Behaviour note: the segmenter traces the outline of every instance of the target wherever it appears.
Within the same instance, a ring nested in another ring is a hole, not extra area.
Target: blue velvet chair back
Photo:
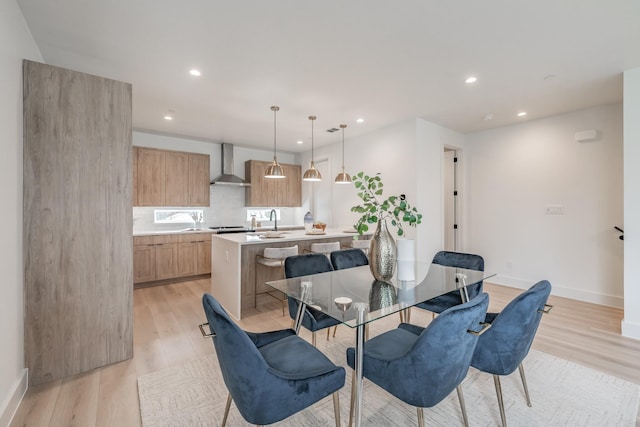
[[[330,257],[334,270],[337,270],[361,266],[369,264],[368,259],[365,253],[361,249],[353,248],[349,249],[331,252]]]
[[[269,367],[255,345],[246,333],[231,320],[226,312],[214,298],[207,294],[203,295],[203,307],[212,333],[216,334],[213,338],[215,350],[218,358],[221,371],[226,385],[238,409],[245,419],[251,420],[255,413],[260,411],[259,406],[263,404],[264,387],[259,384],[269,384],[268,373]]]
[[[516,370],[528,353],[539,325],[542,315],[541,311],[545,308],[551,289],[549,281],[544,280],[539,282],[513,300],[498,314],[488,314],[487,319],[492,325],[490,329],[480,337],[471,364],[482,371],[496,375],[508,375]]]
[[[445,251],[439,251],[433,258],[432,263],[449,267],[455,267],[480,271],[484,271],[484,260],[480,255],[457,252]],[[417,305],[420,308],[428,310],[436,313],[440,313],[450,307],[456,305],[461,304],[463,300],[460,295],[460,291],[455,290]],[[466,289],[470,300],[483,292],[483,281],[468,285]]]
[[[286,279],[291,278],[332,271],[334,270],[328,257],[321,253],[311,253],[307,254],[303,254],[286,258],[284,266]],[[302,318],[302,325],[307,329],[311,331],[315,331],[338,324],[339,322],[320,312],[308,306]],[[293,298],[287,298],[290,317],[295,320],[298,310],[298,302]]]
[[[484,260],[480,255],[457,252],[445,251],[441,251],[436,253],[432,261],[434,263],[440,265],[452,267],[456,267],[480,271],[484,271]]]
[[[326,272],[334,270],[330,261],[324,254],[318,253],[308,253],[310,254],[305,254],[287,257],[284,265],[286,278],[292,278]]]
[[[365,356],[363,370],[363,375],[401,400],[411,405],[419,407],[432,407],[449,395],[463,380],[467,373],[478,337],[466,331],[471,330],[477,331],[485,317],[489,299],[488,294],[484,293],[468,302],[451,307],[439,315],[417,336],[400,328],[372,339],[372,346],[365,345]],[[352,365],[354,358],[354,349],[350,347],[347,351],[348,364]],[[395,354],[408,346],[408,351],[400,355]],[[376,347],[371,353],[374,342]]]
[[[232,321],[217,300],[208,294],[204,294],[202,300],[204,309],[213,337],[213,341],[223,378],[229,392],[239,411],[247,422],[259,425],[268,425],[284,419],[316,402],[341,388],[344,384],[344,368],[335,365],[324,355],[298,336],[290,329],[261,333],[245,332]]]

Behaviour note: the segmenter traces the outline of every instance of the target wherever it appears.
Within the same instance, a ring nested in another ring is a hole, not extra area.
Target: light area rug
[[[510,426],[635,426],[640,392],[640,386],[577,364],[532,349],[524,362],[533,407],[527,406],[518,372],[501,378],[507,419]],[[215,353],[208,356],[137,378],[142,422],[144,427],[161,426],[221,426],[227,394]],[[400,426],[417,425],[416,410],[365,379],[363,398],[363,426]],[[500,426],[500,417],[492,376],[471,368],[462,385],[469,419],[470,426]],[[328,397],[276,425],[280,426],[334,426],[332,398]],[[439,426],[462,425],[462,417],[456,391],[439,404],[424,410],[426,424]],[[335,363],[346,366],[344,350],[354,342],[353,332],[342,326],[336,338],[328,341],[318,338],[318,347]],[[348,367],[346,385],[340,392],[341,421],[343,426],[348,424],[351,378],[351,371]],[[249,426],[232,403],[228,422],[230,426]]]

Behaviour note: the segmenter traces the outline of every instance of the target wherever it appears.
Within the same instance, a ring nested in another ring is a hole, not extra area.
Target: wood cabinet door
[[[188,154],[179,152],[164,151],[165,159],[164,185],[165,191],[165,206],[189,206],[189,158]]]
[[[200,241],[197,245],[197,269],[196,274],[207,274],[211,273],[211,241]]]
[[[248,179],[251,183],[251,187],[247,187],[245,195],[245,204],[250,207],[268,207],[279,206],[277,196],[278,190],[282,184],[278,183],[284,179],[265,178],[264,176],[267,166],[272,162],[267,162],[254,160],[250,160],[245,163],[245,173]]]
[[[140,147],[138,150],[138,206],[165,206],[165,156],[163,151],[159,150],[144,148]]]
[[[133,262],[134,270],[134,284],[137,283],[152,281],[156,279],[156,266],[155,245],[141,245],[139,246],[134,246],[134,252],[133,250],[134,258]]]
[[[202,206],[209,207],[210,203],[210,166],[209,155],[199,154],[189,154],[188,186],[189,190],[189,206]]]
[[[283,166],[285,171],[286,177],[283,181],[278,191],[278,206],[287,207],[298,207],[302,205],[301,188],[301,167],[298,165],[292,165],[288,164]]]
[[[156,268],[156,280],[168,279],[177,277],[177,251],[178,243],[169,243],[165,244],[155,244]]]
[[[198,248],[198,244],[197,240],[192,242],[184,242],[178,244],[177,259],[177,277],[182,277],[193,276],[197,274]]]

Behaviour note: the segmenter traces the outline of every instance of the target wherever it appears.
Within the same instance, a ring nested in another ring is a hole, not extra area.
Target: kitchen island
[[[359,236],[355,233],[338,230],[326,230],[326,234],[307,234],[304,230],[284,231],[279,238],[268,238],[266,233],[213,234],[211,246],[212,252],[211,294],[218,299],[230,315],[240,321],[243,310],[254,308],[256,303],[256,290],[260,293],[266,290],[265,281],[283,277],[275,277],[273,271],[270,277],[261,273],[256,282],[256,255],[262,255],[265,247],[287,247],[297,245],[299,255],[309,250],[312,243],[318,243],[339,242],[343,248],[349,247],[355,236],[361,239],[367,239],[371,236]],[[267,270],[261,267],[260,271]]]

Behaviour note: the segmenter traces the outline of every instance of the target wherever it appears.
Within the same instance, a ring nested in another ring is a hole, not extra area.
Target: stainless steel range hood
[[[250,186],[251,184],[246,182],[241,178],[234,174],[233,151],[233,145],[228,143],[222,143],[221,146],[222,174],[215,178],[211,183],[217,185],[244,186]]]

